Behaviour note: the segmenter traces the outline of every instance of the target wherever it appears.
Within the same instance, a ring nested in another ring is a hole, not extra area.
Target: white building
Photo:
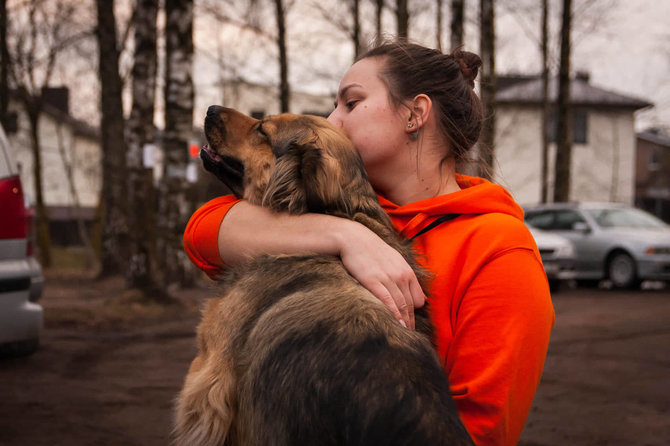
[[[635,156],[636,138],[634,126],[634,112],[651,105],[647,102],[598,88],[590,84],[587,75],[580,74],[571,82],[571,100],[573,108],[573,138],[570,189],[570,200],[575,201],[609,201],[633,204],[635,193]],[[539,77],[500,77],[497,95],[496,134],[496,180],[510,190],[517,201],[523,204],[533,204],[541,201],[541,165],[542,161],[541,108],[541,81]],[[549,197],[553,197],[555,144],[550,145],[548,174]],[[557,82],[552,80],[549,87],[551,103],[555,105],[557,96]],[[555,119],[550,119],[550,125],[555,126]]]

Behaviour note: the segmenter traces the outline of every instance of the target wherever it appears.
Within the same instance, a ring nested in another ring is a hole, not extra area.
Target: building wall
[[[660,144],[641,138],[637,138],[636,169],[636,206],[649,211],[665,221],[670,223],[670,146]]]
[[[633,122],[633,114],[629,111],[612,111],[591,108],[588,112],[587,144],[572,144],[571,201],[612,201],[630,204],[634,204],[634,178],[635,136]],[[497,114],[496,159],[496,175],[494,179],[509,190],[520,204],[533,204],[541,201],[541,117],[539,107],[500,105]],[[548,173],[549,183],[549,198],[553,195],[555,144],[550,144]]]
[[[79,207],[97,207],[101,185],[101,149],[98,139],[76,133],[71,124],[56,119],[51,115],[43,113],[40,119],[39,127],[42,161],[42,179],[45,204],[50,207],[71,207],[75,205],[75,198],[71,191],[66,166],[71,164],[77,199]],[[18,115],[18,131],[8,137],[15,153],[15,157],[20,166],[22,180],[25,191],[34,200],[36,196],[33,171],[34,160],[31,147],[29,121],[21,109],[14,108]]]
[[[223,105],[227,107],[233,108],[250,115],[256,112],[261,112],[265,115],[274,115],[280,113],[277,88],[273,86],[269,86],[244,83],[231,83],[225,85],[223,92]],[[329,114],[333,107],[334,98],[327,95],[314,95],[297,91],[291,91],[290,109],[294,113],[307,113],[325,115]]]

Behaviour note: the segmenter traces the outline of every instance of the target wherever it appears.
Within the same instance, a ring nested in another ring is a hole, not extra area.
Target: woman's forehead
[[[358,86],[364,88],[372,88],[382,83],[379,76],[381,65],[381,60],[378,58],[367,58],[359,61],[352,65],[343,78],[340,84],[340,94],[343,94],[345,91],[353,86]]]

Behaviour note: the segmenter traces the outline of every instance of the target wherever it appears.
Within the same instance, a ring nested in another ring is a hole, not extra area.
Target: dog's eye
[[[269,139],[268,136],[264,130],[262,126],[262,122],[261,124],[260,122],[257,128],[257,132],[261,135],[266,139]]]

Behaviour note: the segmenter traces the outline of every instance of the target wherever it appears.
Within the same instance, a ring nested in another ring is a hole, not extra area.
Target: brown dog
[[[425,313],[417,312],[417,332],[402,327],[380,301],[349,275],[337,257],[322,255],[262,256],[230,269],[222,280],[222,297],[209,302],[198,330],[199,353],[191,365],[177,404],[175,440],[178,445],[459,445],[472,444],[456,413],[445,376],[430,340],[430,325]],[[200,153],[206,168],[227,184],[236,195],[278,212],[300,213],[318,212],[356,220],[370,228],[414,264],[412,251],[408,243],[399,239],[367,180],[358,153],[346,137],[323,118],[285,114],[258,121],[230,109],[211,106],[204,124],[209,145]]]

